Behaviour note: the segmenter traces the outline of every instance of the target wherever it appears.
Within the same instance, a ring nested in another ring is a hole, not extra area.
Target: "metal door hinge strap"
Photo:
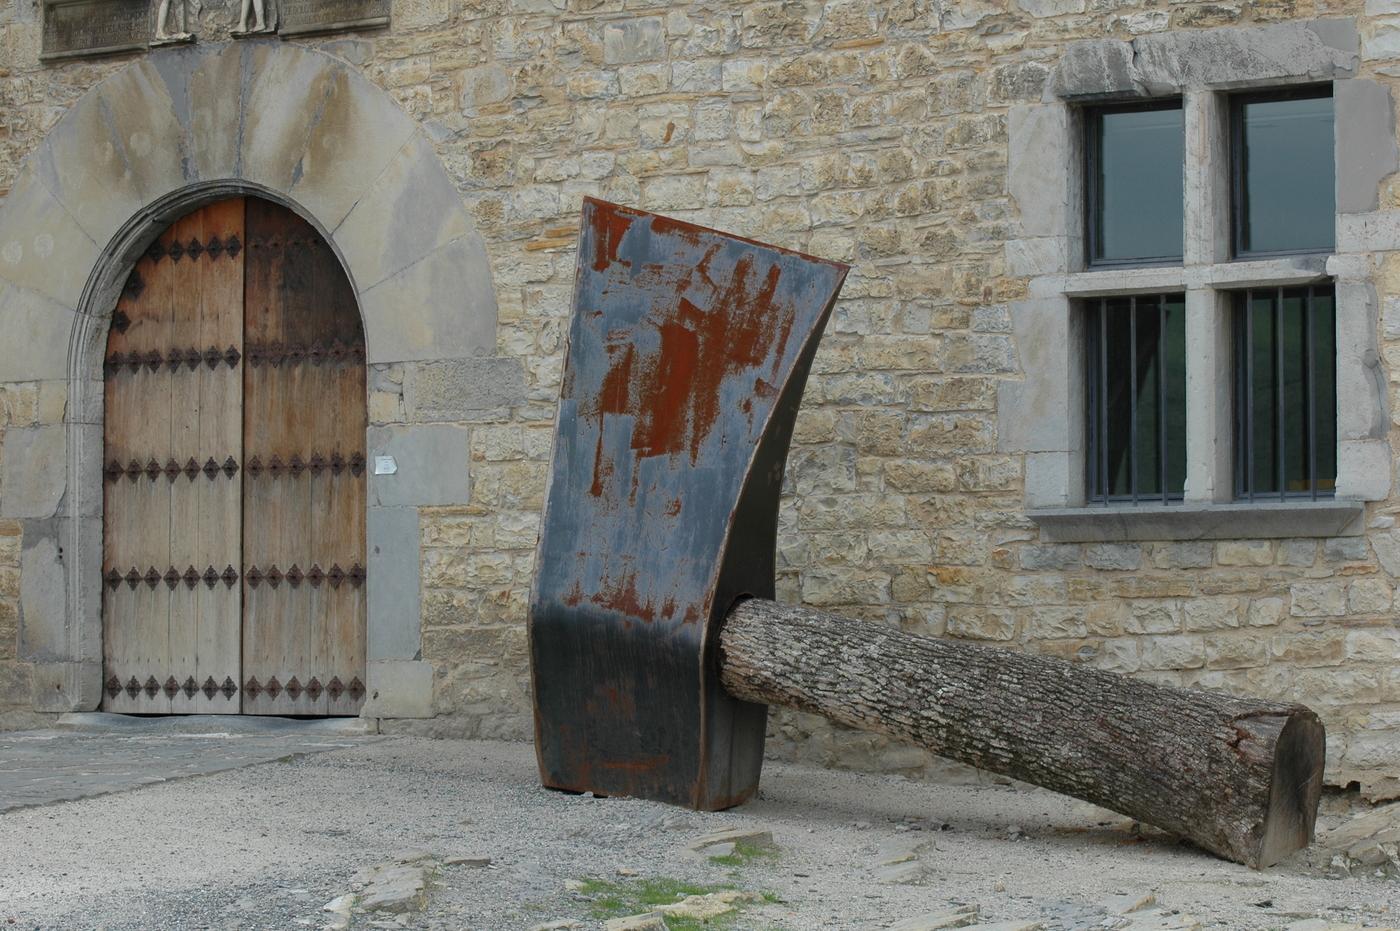
[[[154,698],[158,692],[163,692],[168,699],[173,699],[177,693],[183,693],[186,699],[193,699],[198,692],[202,692],[206,699],[212,700],[215,694],[223,694],[226,701],[230,699],[239,689],[230,676],[226,676],[222,683],[217,682],[212,676],[208,676],[201,687],[193,675],[187,675],[182,683],[173,675],[169,675],[162,686],[152,674],[142,683],[134,674],[124,683],[116,673],[112,671],[104,683],[104,690],[109,698],[115,699],[124,691],[130,699],[135,699],[143,690],[149,698]]]
[[[194,589],[201,580],[211,590],[221,579],[230,589],[238,581],[240,572],[230,565],[221,573],[211,564],[202,574],[191,564],[182,572],[172,564],[162,575],[155,567],[149,567],[144,574],[137,567],[131,567],[124,575],[114,566],[105,571],[103,578],[109,588],[116,592],[124,581],[132,591],[144,580],[153,589],[162,579],[172,591],[182,580],[188,589]]]
[[[240,469],[238,461],[230,455],[221,464],[213,457],[208,457],[202,467],[194,457],[189,457],[182,467],[175,458],[169,458],[162,467],[155,458],[150,458],[144,466],[134,458],[124,467],[115,458],[107,464],[103,471],[107,482],[116,482],[123,476],[134,482],[144,475],[153,481],[163,475],[171,484],[182,474],[191,481],[202,472],[208,479],[213,480],[220,475],[232,479]]]

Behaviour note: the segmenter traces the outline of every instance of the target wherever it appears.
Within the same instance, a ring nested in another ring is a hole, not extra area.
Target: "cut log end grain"
[[[1042,656],[908,634],[878,625],[761,599],[747,599],[733,606],[722,629],[719,650],[721,684],[736,698],[820,714],[845,725],[886,734],[956,760],[1097,804],[1179,835],[1220,856],[1254,867],[1268,867],[1311,842],[1322,785],[1326,732],[1314,713],[1303,706],[1205,691],[1167,687]]]

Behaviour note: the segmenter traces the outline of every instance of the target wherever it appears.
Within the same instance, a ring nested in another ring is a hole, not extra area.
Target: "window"
[[[1094,265],[1180,263],[1183,253],[1183,213],[1184,119],[1180,100],[1143,105],[1092,109],[1086,112],[1086,212],[1089,262]]]
[[[1231,99],[1233,199],[1232,219],[1235,255],[1242,257],[1308,252],[1327,252],[1333,249],[1335,218],[1333,104],[1330,86],[1263,95],[1238,95]]]
[[[1234,294],[1235,363],[1236,495],[1244,500],[1329,497],[1334,493],[1337,466],[1336,390],[1335,386],[1336,328],[1333,285],[1293,288],[1262,288]]]
[[[1101,503],[1157,500],[1164,503],[1182,498],[1186,469],[1185,295],[1179,294],[1097,299],[1085,306],[1087,378],[1087,456],[1090,499]]]

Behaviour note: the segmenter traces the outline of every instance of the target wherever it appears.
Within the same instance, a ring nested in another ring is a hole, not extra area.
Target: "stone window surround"
[[[1009,191],[1020,210],[1020,237],[1005,244],[1008,274],[1029,276],[1028,297],[1010,307],[1024,381],[1003,381],[998,397],[999,449],[1025,454],[1025,507],[1047,542],[1349,535],[1364,530],[1364,502],[1385,499],[1392,488],[1388,404],[1377,339],[1377,301],[1366,237],[1348,232],[1378,206],[1379,182],[1397,168],[1394,109],[1386,86],[1354,77],[1359,60],[1354,20],[1325,20],[1260,27],[1152,34],[1129,42],[1102,40],[1075,43],[1066,50],[1042,103],[1014,108],[1010,117]],[[1233,389],[1229,291],[1250,287],[1306,284],[1334,280],[1337,312],[1338,470],[1336,497],[1328,500],[1242,503],[1233,498]],[[1089,506],[1085,500],[1083,334],[1076,302],[1090,297],[1185,291],[1187,343],[1187,475],[1184,502],[1170,504]],[[1334,88],[1337,191],[1337,244],[1334,254],[1231,259],[1228,92],[1327,82]],[[1084,269],[1083,105],[1163,96],[1183,98],[1186,145],[1184,261],[1179,265]]]
[[[113,73],[73,104],[24,163],[0,209],[0,325],[17,338],[0,342],[0,380],[36,383],[62,400],[52,421],[6,431],[0,467],[0,516],[21,522],[20,659],[33,664],[33,709],[50,712],[95,710],[101,701],[102,476],[103,424],[102,359],[114,301],[136,259],[169,222],[198,206],[224,197],[255,194],[285,205],[312,223],[332,247],[351,280],[364,324],[369,390],[398,392],[398,413],[374,418],[367,434],[367,453],[396,455],[398,473],[368,478],[367,717],[428,717],[433,711],[434,668],[421,655],[419,508],[469,503],[469,432],[461,412],[507,404],[496,384],[523,381],[517,362],[493,358],[497,309],[485,247],[452,181],[421,128],[386,94],[338,58],[288,43],[201,44],[193,49],[161,49]],[[461,470],[441,470],[442,461],[461,461]]]

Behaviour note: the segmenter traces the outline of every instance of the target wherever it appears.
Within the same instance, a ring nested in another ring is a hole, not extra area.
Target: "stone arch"
[[[500,406],[472,398],[470,385],[519,378],[518,368],[492,369],[497,309],[484,245],[450,177],[421,129],[391,99],[340,58],[274,39],[160,50],[120,70],[89,90],[66,112],[23,166],[0,210],[0,383],[33,382],[40,399],[38,423],[8,430],[0,463],[0,517],[22,520],[21,651],[34,668],[34,708],[43,711],[91,710],[100,702],[101,636],[100,610],[102,410],[102,351],[115,298],[137,257],[173,219],[207,202],[253,193],[287,206],[311,222],[333,247],[353,285],[364,324],[370,390],[390,389],[369,430],[368,451],[398,456],[398,477],[372,478],[367,532],[371,579],[368,623],[370,694],[365,716],[421,716],[431,714],[432,669],[420,659],[418,507],[467,503],[467,437],[464,429],[415,412],[413,381],[431,382],[437,410]],[[414,477],[412,466],[460,457],[460,478]]]

